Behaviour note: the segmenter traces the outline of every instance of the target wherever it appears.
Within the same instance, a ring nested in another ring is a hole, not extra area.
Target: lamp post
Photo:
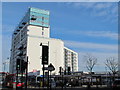
[[[5,73],[5,64],[7,63],[3,62],[3,67],[4,65],[3,70]]]

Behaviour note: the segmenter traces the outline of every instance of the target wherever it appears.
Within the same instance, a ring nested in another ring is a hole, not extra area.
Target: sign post
[[[55,70],[54,66],[50,63],[50,65],[48,65],[48,89],[49,87],[49,70],[50,72],[50,90],[51,90],[51,72]]]

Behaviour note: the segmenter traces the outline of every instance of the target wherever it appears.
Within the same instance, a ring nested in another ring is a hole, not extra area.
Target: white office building
[[[68,68],[66,67],[70,67],[72,72],[78,71],[78,54],[75,52],[65,47],[64,48],[64,43],[62,40],[53,38],[50,38],[50,34],[49,17],[49,11],[45,10],[38,9],[34,8],[29,8],[29,9],[25,15],[22,20],[16,28],[13,33],[12,38],[11,56],[10,61],[10,73],[16,73],[16,60],[21,57],[18,56],[21,54],[21,50],[20,52],[19,48],[23,47],[22,51],[22,59],[26,61],[28,56],[28,72],[39,71],[40,71],[40,75],[42,75],[42,66],[43,68],[42,61],[42,47],[40,44],[44,45],[49,47],[48,52],[48,65],[45,65],[46,68],[51,62],[55,68],[55,70],[51,73],[54,74],[59,74],[59,67],[62,67],[64,70]]]

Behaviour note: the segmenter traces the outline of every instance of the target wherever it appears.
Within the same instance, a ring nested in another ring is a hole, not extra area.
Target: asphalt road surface
[[[44,88],[27,88],[27,90],[120,90],[120,88],[113,88],[115,89],[111,88],[50,88],[52,89],[48,88],[50,89],[46,88],[42,89]],[[5,89],[0,89],[3,90],[25,90],[25,88],[19,89],[21,88],[17,89],[3,88]]]

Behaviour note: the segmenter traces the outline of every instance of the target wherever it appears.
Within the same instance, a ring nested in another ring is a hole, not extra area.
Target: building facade
[[[65,69],[68,73],[68,67],[70,67],[70,69],[73,73],[74,72],[78,71],[78,64],[77,66],[78,62],[78,54],[74,51],[70,49],[69,49],[66,47],[64,47],[64,59]]]
[[[58,39],[50,38],[50,33],[49,16],[49,11],[45,10],[38,9],[34,8],[29,8],[29,9],[26,13],[22,20],[16,28],[13,33],[12,38],[11,54],[10,63],[10,73],[16,73],[16,63],[17,59],[21,59],[25,61],[27,60],[27,56],[28,58],[28,72],[36,71],[40,71],[40,75],[44,74],[42,72],[42,46],[39,45],[41,44],[47,46],[48,46],[48,65],[45,65],[46,68],[51,62],[55,68],[55,71],[53,71],[53,74],[59,74],[59,67],[63,67],[64,70],[68,68],[66,67],[71,67],[71,71],[78,71],[78,57],[77,53],[65,47],[64,48],[64,43],[62,40]],[[70,59],[65,59],[68,57],[67,52],[69,52],[70,50]],[[20,58],[19,56],[22,52],[22,56]],[[22,46],[22,50],[20,49]]]

